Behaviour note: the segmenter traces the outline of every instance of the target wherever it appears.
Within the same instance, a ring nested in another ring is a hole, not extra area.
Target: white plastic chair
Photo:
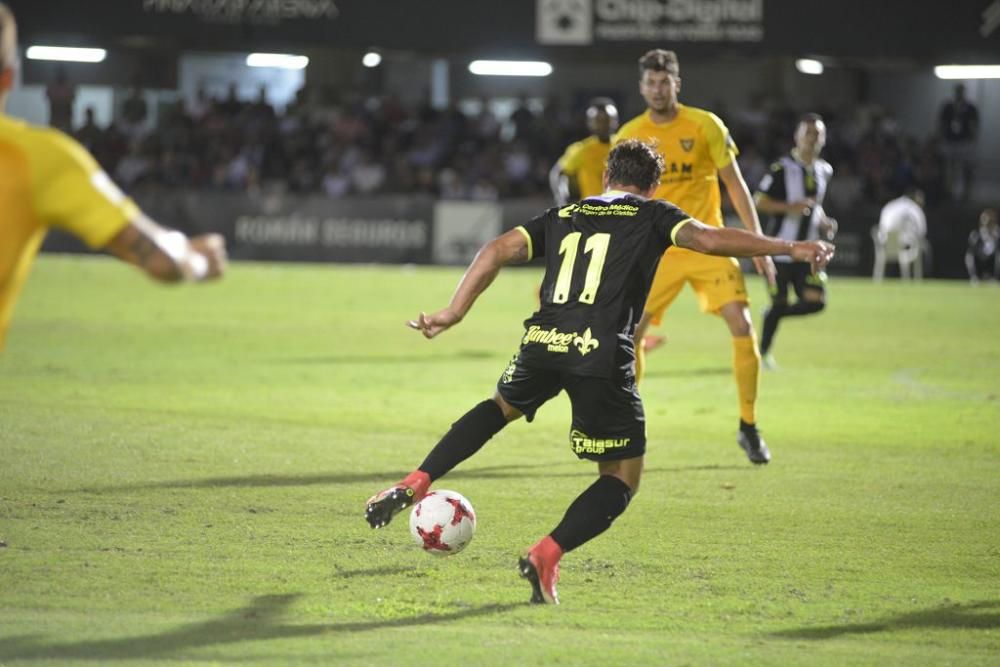
[[[883,233],[876,224],[870,229],[875,251],[873,281],[880,282],[884,277],[886,263],[891,262],[899,264],[901,278],[908,281],[911,277],[911,273],[916,280],[923,280],[923,262],[924,250],[927,243],[925,239],[914,226],[905,226],[888,233]]]

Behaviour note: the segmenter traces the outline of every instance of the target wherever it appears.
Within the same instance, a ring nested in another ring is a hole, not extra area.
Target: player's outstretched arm
[[[678,228],[674,236],[675,245],[706,254],[735,257],[751,257],[781,255],[790,255],[794,261],[810,262],[813,271],[821,269],[833,258],[835,247],[826,241],[788,241],[753,233],[739,229],[711,227],[692,219]]]
[[[762,192],[758,192],[754,197],[757,211],[767,214],[786,215],[790,214],[794,215],[807,216],[811,214],[812,210],[816,205],[815,198],[805,198],[793,201],[784,201],[773,198]]]
[[[471,308],[478,296],[489,287],[503,266],[510,264],[523,263],[530,260],[528,243],[525,235],[516,230],[511,230],[483,246],[467,269],[459,283],[448,307],[428,315],[421,312],[417,319],[408,321],[407,326],[420,331],[426,338],[430,339],[460,322]]]
[[[105,246],[105,250],[120,259],[144,270],[150,277],[162,282],[179,282],[184,280],[203,281],[221,277],[224,272],[227,259],[224,240],[220,235],[212,234],[189,238],[180,232],[164,228],[140,213]]]

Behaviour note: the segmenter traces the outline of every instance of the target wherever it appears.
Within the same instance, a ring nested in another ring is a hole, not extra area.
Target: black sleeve
[[[658,200],[649,202],[653,207],[653,223],[657,238],[664,250],[673,244],[673,235],[676,229],[684,223],[692,219],[685,211],[666,201]]]
[[[546,222],[550,216],[557,214],[558,209],[550,209],[517,228],[525,235],[529,243],[529,254],[531,259],[545,256],[545,234]]]
[[[765,194],[770,198],[777,201],[787,201],[784,169],[780,162],[771,165],[770,171],[762,178],[756,192]]]

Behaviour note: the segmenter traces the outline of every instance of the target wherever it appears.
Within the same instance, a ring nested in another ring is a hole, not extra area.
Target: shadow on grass
[[[376,486],[390,484],[406,476],[410,471],[397,470],[359,473],[334,473],[299,475],[275,475],[269,474],[155,482],[80,488],[71,491],[89,493],[111,493],[123,491],[162,489],[207,489],[229,487],[281,487],[364,483]],[[594,468],[588,465],[576,466],[576,470],[559,472],[553,471],[551,464],[540,464],[536,466],[494,466],[451,471],[437,486],[446,489],[449,481],[468,479],[502,479],[592,477],[596,474]],[[663,473],[679,473],[705,471],[753,471],[749,465],[730,466],[710,465],[695,466],[659,467],[646,468],[644,473],[646,477]]]
[[[413,573],[418,569],[410,566],[398,566],[396,567],[385,567],[364,569],[348,570],[336,570],[333,575],[334,577],[341,578],[368,577],[379,577]]]
[[[346,355],[335,355],[311,357],[288,357],[269,360],[270,364],[297,365],[357,365],[380,364],[439,364],[443,362],[458,361],[492,359],[490,358],[509,360],[509,354],[500,354],[492,351],[480,350],[461,350],[447,355]]]
[[[322,636],[444,623],[505,612],[529,603],[490,604],[444,614],[426,614],[394,619],[325,624],[285,624],[279,619],[299,594],[257,596],[248,606],[211,621],[188,624],[161,633],[113,639],[89,640],[73,642],[50,642],[38,635],[24,635],[0,641],[0,662],[7,660],[126,660],[170,657],[190,649],[252,641]]]
[[[863,634],[912,629],[1000,629],[1000,601],[984,601],[965,604],[952,604],[886,618],[880,621],[793,629],[772,633],[774,637],[792,639],[825,640],[855,634]]]
[[[649,378],[668,377],[691,377],[702,376],[729,375],[733,372],[731,367],[688,368],[672,369],[667,368],[661,369],[655,369],[655,361],[651,369],[648,364],[643,377]]]

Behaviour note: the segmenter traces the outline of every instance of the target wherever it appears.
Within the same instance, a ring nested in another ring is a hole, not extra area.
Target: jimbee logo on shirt
[[[599,340],[593,337],[589,327],[581,334],[575,332],[561,332],[556,327],[545,329],[537,325],[532,325],[526,330],[522,340],[522,344],[536,343],[545,345],[548,352],[567,353],[571,345],[576,347],[582,357],[600,346]]]

